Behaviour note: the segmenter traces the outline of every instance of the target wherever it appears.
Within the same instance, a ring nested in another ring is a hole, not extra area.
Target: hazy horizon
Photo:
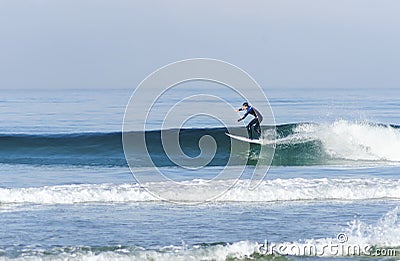
[[[149,74],[160,67],[178,60],[199,57],[219,59],[232,63],[246,71],[263,87],[278,88],[398,88],[400,84],[400,54],[397,50],[400,45],[400,2],[392,0],[384,1],[356,0],[319,1],[315,0],[290,1],[286,0],[274,1],[176,1],[62,1],[41,0],[13,1],[1,0],[0,5],[0,30],[2,37],[0,44],[0,89],[42,89],[63,88],[79,89],[94,88],[117,89],[134,88]]]

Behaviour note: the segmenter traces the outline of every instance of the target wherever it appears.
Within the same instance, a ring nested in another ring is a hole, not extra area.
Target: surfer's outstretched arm
[[[242,116],[239,120],[238,118],[238,122],[242,121],[243,120],[248,116],[249,112],[248,110],[243,116],[243,118]]]

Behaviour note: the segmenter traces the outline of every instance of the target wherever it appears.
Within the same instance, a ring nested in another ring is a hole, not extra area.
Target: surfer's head
[[[244,102],[242,105],[242,107],[245,111],[249,106],[248,102]]]

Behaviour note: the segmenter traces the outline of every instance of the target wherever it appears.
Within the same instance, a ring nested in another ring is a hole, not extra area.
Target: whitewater
[[[400,181],[395,179],[364,178],[360,179],[329,179],[325,178],[315,179],[295,178],[291,179],[275,179],[262,182],[256,189],[249,191],[249,180],[240,180],[223,195],[215,199],[215,202],[279,202],[306,201],[315,202],[336,200],[343,201],[371,200],[386,199],[400,200]],[[0,204],[74,204],[97,203],[121,203],[162,201],[161,199],[153,195],[146,190],[147,187],[160,187],[167,192],[180,194],[183,201],[196,201],[196,195],[213,194],[223,188],[226,183],[232,181],[220,180],[217,185],[207,190],[197,188],[196,185],[206,182],[205,180],[193,180],[189,182],[180,182],[182,187],[176,186],[170,187],[166,184],[161,183],[128,184],[89,184],[18,188],[0,188]]]

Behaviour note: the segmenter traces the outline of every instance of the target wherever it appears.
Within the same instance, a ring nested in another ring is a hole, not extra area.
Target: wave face
[[[126,164],[122,148],[121,133],[79,133],[75,134],[61,134],[39,135],[11,134],[6,134],[0,135],[0,163],[17,164],[51,165],[54,164],[77,165],[113,165],[120,166]]]
[[[362,162],[373,162],[377,163],[400,162],[400,130],[398,126],[342,121],[337,121],[330,124],[299,123],[280,125],[276,127],[277,136],[275,153],[272,164],[278,166],[297,166],[343,164],[358,164]],[[119,131],[114,133],[87,133],[36,135],[14,134],[0,134],[0,163],[50,165],[54,164],[81,165],[127,166],[122,147],[122,135]],[[231,150],[231,139],[225,135],[226,128],[211,128],[209,129],[184,129],[180,131],[180,145],[183,151],[189,156],[194,157],[200,154],[198,143],[199,139],[205,135],[211,135],[217,143],[217,151],[209,166],[225,166],[230,156]],[[168,158],[162,146],[160,131],[149,131],[145,133],[148,150],[156,166],[176,166],[173,162]],[[237,152],[237,157],[250,156],[247,164],[251,165],[257,163],[251,155],[256,155],[259,150],[259,145],[251,145],[249,152],[243,147],[243,151]],[[135,163],[136,167],[148,167],[142,160],[143,155],[137,152]],[[135,132],[129,134],[138,137],[143,133]],[[269,128],[264,126],[264,130]]]
[[[309,179],[295,178],[293,179],[276,179],[263,181],[255,190],[249,190],[249,180],[240,180],[222,196],[216,199],[217,202],[261,202],[328,201],[337,200],[341,201],[356,200],[374,200],[387,199],[400,200],[400,180],[374,178],[362,179]],[[71,204],[148,202],[161,201],[146,191],[146,187],[158,187],[164,190],[163,195],[170,193],[180,194],[183,201],[196,202],[205,194],[213,195],[226,189],[226,180],[221,180],[212,187],[208,186],[207,188],[195,186],[201,184],[207,180],[196,179],[192,181],[183,181],[171,188],[166,182],[156,182],[140,184],[81,184],[38,187],[20,188],[0,188],[0,205],[17,204]],[[192,185],[188,190],[188,185]]]

